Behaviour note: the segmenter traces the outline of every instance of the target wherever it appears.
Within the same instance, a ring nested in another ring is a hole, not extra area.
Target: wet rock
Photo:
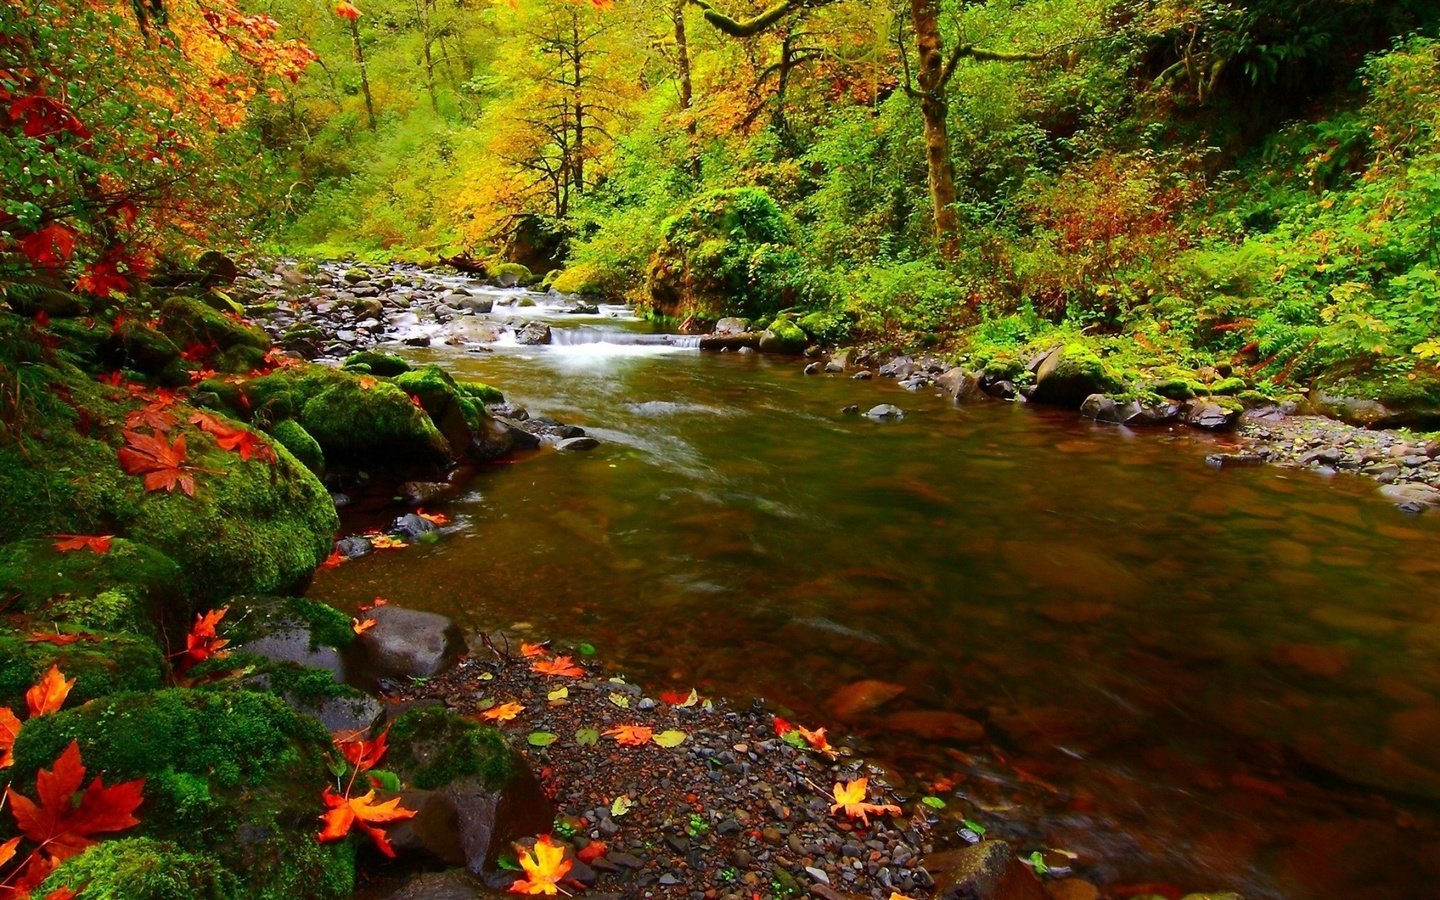
[[[795,355],[803,352],[808,342],[806,335],[795,323],[787,319],[776,319],[761,336],[758,347],[762,352]]]
[[[432,677],[450,668],[467,651],[463,633],[450,619],[437,614],[390,605],[377,607],[363,614],[363,620],[373,620],[376,624],[360,635],[359,643],[365,654],[368,666],[378,674],[395,678]]]
[[[1205,456],[1206,465],[1216,468],[1239,468],[1261,466],[1265,461],[1264,457],[1254,453],[1218,453]]]
[[[414,875],[400,888],[388,895],[387,900],[480,900],[501,896],[496,892],[488,889],[484,883],[463,870],[454,869],[441,872],[427,872]]]
[[[366,538],[358,536],[349,536],[336,542],[335,549],[344,559],[354,559],[362,557],[370,553],[373,549],[371,542]]]
[[[460,866],[477,875],[492,865],[501,855],[511,852],[512,843],[522,838],[549,831],[553,822],[553,809],[529,768],[521,764],[519,771],[498,788],[488,787],[482,779],[472,776],[455,780],[437,790],[409,792],[405,805],[417,810],[417,815],[391,831],[397,847],[420,847],[444,863]]]
[[[1117,389],[1119,385],[1106,371],[1102,362],[1082,345],[1060,345],[1031,361],[1031,369],[1035,376],[1035,386],[1029,398],[1034,402],[1077,409],[1089,396]]]
[[[841,414],[847,416],[854,416],[859,415],[860,411],[858,405],[848,405],[841,410]]]
[[[871,679],[867,679],[848,684],[836,690],[829,699],[828,706],[838,719],[844,721],[851,720],[880,707],[904,693],[906,688],[902,685]]]
[[[592,450],[599,446],[599,441],[593,437],[587,436],[580,436],[561,440],[555,445],[555,449],[559,451],[571,452]]]
[[[804,368],[803,373],[808,376],[812,376],[821,374],[825,367],[818,361],[807,364]]]
[[[736,317],[726,317],[720,319],[716,324],[712,333],[717,336],[738,335],[747,334],[750,329],[750,323],[748,319]]]
[[[961,743],[974,743],[985,739],[985,730],[982,724],[961,714],[942,710],[911,710],[889,714],[879,721],[885,729],[908,733],[930,741],[943,741]]]
[[[948,370],[938,377],[935,382],[936,386],[948,396],[952,397],[957,403],[988,398],[981,386],[980,377],[957,367]]]
[[[409,481],[399,485],[398,494],[408,503],[419,505],[430,503],[442,498],[448,494],[452,487],[447,482],[431,481]]]
[[[1403,510],[1410,512],[1421,512],[1440,506],[1440,490],[1425,484],[1413,483],[1383,485],[1379,490],[1382,495]]]
[[[722,333],[702,336],[699,345],[701,350],[708,351],[721,351],[734,350],[742,352],[753,352],[759,346],[761,339],[761,334],[750,332]]]
[[[878,373],[880,377],[886,377],[898,379],[904,379],[915,373],[918,368],[911,357],[901,356],[893,359],[880,366]]]
[[[438,531],[437,526],[431,521],[413,513],[409,513],[396,518],[390,526],[390,533],[397,535],[413,542]]]
[[[522,326],[516,333],[516,343],[523,345],[534,345],[549,344],[551,340],[551,330],[550,326],[540,322],[529,322]]]
[[[1067,878],[1046,883],[1045,887],[1047,892],[1052,900],[1100,900],[1101,894],[1098,888],[1090,882],[1075,878]]]
[[[869,380],[873,378],[874,373],[867,369],[863,369],[858,371],[851,376],[852,380]]]
[[[1243,409],[1237,402],[1226,399],[1193,400],[1185,414],[1185,422],[1192,427],[1210,431],[1228,431],[1233,429],[1239,422]]]
[[[904,411],[890,404],[881,404],[873,407],[865,413],[866,417],[876,421],[898,421],[904,418]]]
[[[935,880],[937,897],[946,900],[1048,900],[1047,893],[1030,868],[1020,861],[1011,845],[1003,841],[986,841],[969,847],[926,856],[923,863]]]

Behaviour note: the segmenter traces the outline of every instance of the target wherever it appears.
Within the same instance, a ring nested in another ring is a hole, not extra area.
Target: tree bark
[[[354,55],[358,65],[361,78],[362,91],[365,103],[369,130],[376,131],[377,125],[373,102],[358,26],[358,22],[355,18],[349,20]]]
[[[701,164],[698,145],[698,123],[693,111],[693,86],[685,17],[688,0],[680,0],[673,9],[674,30],[677,53],[677,70],[682,114],[685,118],[685,125],[689,140],[688,154],[690,175],[698,181],[701,177]]]
[[[929,186],[931,194],[936,247],[943,257],[952,258],[957,250],[959,221],[955,208],[955,178],[948,126],[948,104],[946,93],[949,76],[942,48],[942,39],[939,28],[937,0],[911,0],[911,15],[919,60],[916,76],[923,124]]]

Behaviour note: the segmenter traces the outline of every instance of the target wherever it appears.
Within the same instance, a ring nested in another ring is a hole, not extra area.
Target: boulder
[[[511,852],[511,845],[520,838],[548,832],[553,824],[553,808],[534,775],[522,764],[518,764],[514,774],[495,787],[479,776],[459,777],[435,791],[413,792],[405,805],[418,811],[414,818],[394,830],[393,839],[399,847],[415,844],[445,864],[460,866],[477,875],[492,867],[498,858]]]
[[[808,339],[802,329],[791,320],[780,318],[772,322],[760,338],[758,348],[761,352],[791,355],[798,355],[804,352]]]
[[[985,841],[968,847],[927,855],[923,864],[936,881],[936,897],[945,900],[1049,900],[1047,892],[1030,868],[1019,860],[1013,847],[1004,841]]]
[[[1091,394],[1102,394],[1120,389],[1120,383],[1107,372],[1099,357],[1082,344],[1074,343],[1056,347],[1032,360],[1029,367],[1035,377],[1034,387],[1028,399],[1034,402],[1077,409]]]
[[[517,330],[515,336],[517,343],[523,345],[532,345],[549,344],[551,340],[551,330],[550,326],[541,322],[529,322]]]
[[[737,317],[725,317],[718,320],[712,332],[713,336],[728,336],[746,334],[750,329],[750,323],[748,319]]]
[[[1204,398],[1189,402],[1184,415],[1185,423],[1198,429],[1212,431],[1231,431],[1237,426],[1244,411],[1243,406],[1237,401],[1227,398]]]
[[[592,450],[599,446],[599,441],[593,437],[587,436],[578,436],[561,440],[555,444],[555,449],[559,451],[566,451],[571,452]]]
[[[1406,512],[1421,512],[1440,507],[1440,490],[1425,484],[1418,483],[1384,484],[1380,489],[1380,494]]]
[[[935,384],[939,389],[958,403],[987,399],[988,395],[984,392],[979,375],[967,371],[958,367],[952,367],[936,378]]]
[[[904,411],[890,404],[880,404],[869,409],[865,414],[865,416],[875,421],[898,421],[904,418]]]
[[[395,678],[432,677],[449,669],[467,651],[463,633],[451,620],[438,614],[389,605],[377,607],[363,614],[362,621],[375,621],[374,625],[360,635],[359,644],[365,655],[367,667],[378,675]]]

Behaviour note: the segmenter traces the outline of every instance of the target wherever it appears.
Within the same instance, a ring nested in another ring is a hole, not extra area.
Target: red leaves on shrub
[[[161,435],[146,435],[126,429],[123,433],[127,444],[118,450],[119,464],[128,475],[143,475],[146,491],[173,491],[177,486],[188,496],[194,497],[195,482],[186,465],[186,449],[184,435],[178,436],[172,445]]]
[[[12,122],[20,123],[24,135],[33,138],[45,138],[68,131],[81,139],[90,137],[90,132],[73,112],[61,101],[41,95],[32,95],[14,99],[9,106],[9,114]]]
[[[50,222],[19,240],[20,249],[36,268],[58,268],[71,258],[73,252],[76,235],[72,229],[58,222]]]
[[[83,550],[88,550],[100,555],[108,553],[112,545],[113,535],[89,535],[57,534],[51,536],[55,539],[54,548],[57,552],[71,552]]]
[[[93,835],[124,830],[140,823],[132,814],[142,801],[143,778],[107,787],[96,777],[76,802],[75,796],[84,780],[85,771],[77,741],[72,741],[50,770],[40,769],[36,779],[38,803],[11,789],[6,790],[16,822],[24,836],[40,845],[38,852],[46,855],[52,864],[70,858],[96,842]]]
[[[340,17],[352,21],[356,20],[360,16],[361,12],[357,7],[345,0],[341,0],[335,7],[335,14]]]

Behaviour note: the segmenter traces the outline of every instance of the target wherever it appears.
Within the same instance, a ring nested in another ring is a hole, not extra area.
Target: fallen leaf
[[[538,747],[547,747],[554,743],[557,739],[557,735],[547,732],[533,732],[527,736],[527,741],[530,745]]]
[[[560,687],[547,693],[547,700],[551,702],[563,701],[569,697],[568,687]]]
[[[221,658],[228,654],[223,649],[230,641],[218,637],[217,626],[228,611],[228,607],[223,607],[218,610],[212,610],[202,614],[197,614],[196,621],[186,639],[186,646],[181,663],[181,668],[187,670],[209,658]]]
[[[869,816],[882,814],[899,815],[902,811],[897,805],[879,805],[866,802],[868,778],[863,777],[842,785],[839,781],[835,783],[832,790],[836,802],[830,807],[831,814],[843,810],[848,817],[860,819],[864,825],[869,825]]]
[[[56,664],[52,665],[36,684],[27,691],[26,698],[30,718],[50,714],[58,711],[63,706],[64,702],[75,683],[74,677],[67,680]]]
[[[52,536],[55,540],[54,549],[59,552],[72,552],[82,550],[88,550],[100,555],[108,553],[112,545],[113,535],[92,536],[88,535],[57,534]]]
[[[487,709],[479,715],[484,719],[496,722],[502,722],[514,719],[524,710],[524,705],[513,701]]]
[[[625,815],[632,810],[635,804],[628,796],[622,795],[615,798],[610,807],[610,812],[613,817],[620,817]]]
[[[191,417],[190,422],[213,437],[218,446],[225,450],[237,453],[244,460],[248,461],[253,458],[273,463],[277,460],[273,448],[255,433],[241,427],[236,426],[201,411]]]
[[[608,844],[602,840],[594,840],[589,842],[586,846],[578,851],[576,855],[580,860],[588,865],[592,863],[597,859],[605,855],[608,851]]]
[[[27,643],[47,643],[59,646],[67,646],[82,641],[91,641],[98,640],[97,636],[80,633],[66,633],[38,632],[30,635],[25,638]]]
[[[320,816],[325,826],[317,836],[319,841],[324,842],[342,839],[356,826],[369,835],[380,851],[393,859],[395,853],[384,832],[378,825],[409,819],[416,815],[416,811],[403,808],[399,797],[376,803],[374,789],[357,798],[348,798],[336,793],[327,786],[322,795],[322,799],[329,811]]]
[[[362,621],[352,616],[352,629],[355,634],[359,635],[364,633],[373,628],[378,623],[374,618]]]
[[[552,660],[536,660],[531,667],[532,671],[543,674],[562,677],[582,677],[585,671],[574,665],[570,656],[559,656]]]
[[[7,863],[15,856],[16,850],[20,841],[20,837],[18,836],[7,841],[0,845],[0,866],[4,866]]]
[[[576,744],[580,746],[591,746],[597,744],[600,737],[600,733],[598,729],[590,728],[581,728],[576,731],[575,736]]]
[[[13,746],[21,726],[21,722],[11,709],[7,707],[0,707],[0,769],[12,766],[14,761],[13,754]]]
[[[334,742],[345,758],[358,773],[363,773],[375,767],[387,751],[387,740],[389,727],[373,740],[355,736],[347,738],[334,737]]]
[[[323,569],[329,569],[337,567],[348,560],[336,549],[320,564],[318,568]]]
[[[521,652],[523,657],[528,658],[544,657],[547,653],[547,647],[542,643],[533,643],[521,641]]]
[[[619,693],[610,693],[608,696],[609,701],[618,708],[625,709],[629,709],[629,699],[627,695]]]
[[[373,549],[382,550],[405,549],[408,545],[404,540],[387,534],[377,533],[367,533],[366,537]]]
[[[358,378],[359,387],[364,391],[368,391],[374,388],[378,383],[378,381],[374,376],[363,375]]]
[[[74,796],[84,781],[85,771],[77,741],[72,741],[50,770],[40,769],[36,776],[38,803],[10,788],[6,790],[17,825],[24,835],[42,846],[46,855],[55,863],[70,858],[96,842],[91,835],[125,830],[140,823],[132,814],[141,802],[144,778],[106,787],[97,776],[77,800]]]
[[[442,513],[428,513],[421,509],[417,509],[416,513],[419,517],[428,521],[437,526],[444,526],[450,523],[450,518]]]
[[[517,846],[517,860],[526,874],[511,885],[509,892],[532,895],[556,895],[559,891],[559,883],[573,866],[572,862],[565,859],[565,850],[546,834],[536,840],[534,847],[527,851]]]
[[[118,451],[119,464],[128,475],[144,475],[144,484],[147,491],[163,491],[172,492],[177,486],[188,496],[194,497],[195,482],[186,465],[186,448],[184,435],[177,436],[173,444],[168,443],[162,435],[146,435],[127,430],[123,432],[126,442]]]
[[[149,428],[157,432],[163,432],[167,433],[178,424],[178,419],[162,406],[158,406],[153,403],[139,409],[133,410],[128,414],[125,420],[125,427],[129,429]]]
[[[662,732],[653,736],[654,743],[662,747],[669,748],[673,748],[678,746],[686,740],[688,736],[685,732],[671,729]]]
[[[604,731],[605,736],[613,736],[619,745],[636,747],[643,746],[651,741],[654,732],[649,727],[636,725],[622,725]]]
[[[661,692],[660,699],[667,704],[681,708],[687,708],[692,707],[698,704],[700,700],[698,693],[695,689],[691,689],[688,694],[677,692]]]

